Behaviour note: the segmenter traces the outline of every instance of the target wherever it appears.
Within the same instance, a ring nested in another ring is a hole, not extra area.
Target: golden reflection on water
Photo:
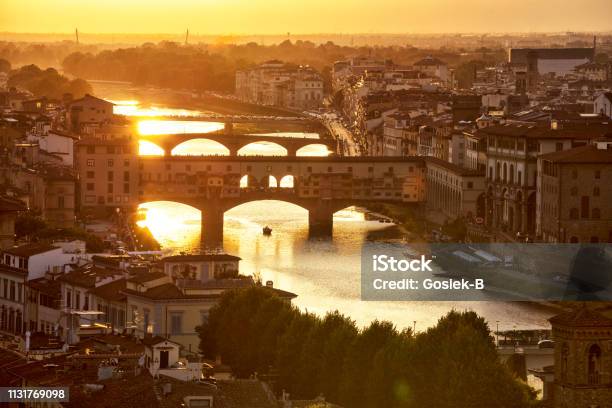
[[[118,115],[131,116],[156,117],[157,116],[180,116],[185,117],[202,115],[202,112],[197,110],[169,108],[163,106],[153,105],[146,107],[136,100],[114,100],[108,99],[108,101],[114,103],[113,113]]]

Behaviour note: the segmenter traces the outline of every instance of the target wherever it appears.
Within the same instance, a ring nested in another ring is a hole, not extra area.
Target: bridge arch
[[[184,141],[172,147],[171,154],[177,156],[199,156],[203,155],[208,156],[229,156],[231,153],[230,148],[218,141],[203,137],[195,138]]]
[[[276,142],[272,142],[264,140],[253,140],[253,141],[239,146],[237,151],[237,155],[246,156],[288,156],[288,148]]]
[[[278,187],[283,188],[294,188],[296,184],[296,179],[297,178],[292,175],[286,175],[282,177],[281,177],[278,184]]]
[[[307,144],[302,146],[296,150],[296,156],[309,157],[315,157],[328,156],[331,152],[331,151],[328,145],[323,143],[319,143],[313,142],[314,143]]]
[[[139,149],[138,154],[141,156],[161,156],[165,155],[165,151],[163,147],[151,141],[147,140],[139,140]]]

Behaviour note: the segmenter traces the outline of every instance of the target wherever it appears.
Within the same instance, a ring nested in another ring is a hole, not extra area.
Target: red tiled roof
[[[484,128],[476,132],[490,135],[514,137],[522,137],[536,139],[596,139],[612,132],[612,125],[589,125],[581,128],[563,129],[552,129],[548,127],[540,127],[533,125],[523,125],[508,124],[504,125],[497,125]]]
[[[89,290],[89,293],[93,294],[104,299],[112,301],[120,301],[126,298],[125,294],[122,292],[126,287],[126,279],[122,278],[100,286],[94,288]]]
[[[612,149],[599,149],[594,145],[586,145],[567,150],[560,151],[544,154],[539,156],[541,159],[557,163],[603,163],[612,164]]]
[[[11,212],[22,211],[26,210],[26,205],[22,201],[8,197],[0,197],[0,212]]]
[[[58,249],[58,248],[46,243],[35,243],[31,244],[27,244],[6,249],[3,251],[6,253],[22,257],[28,257]]]
[[[557,325],[573,327],[605,327],[612,328],[612,319],[608,318],[596,311],[592,310],[585,306],[573,311],[554,316],[548,320],[553,326]]]

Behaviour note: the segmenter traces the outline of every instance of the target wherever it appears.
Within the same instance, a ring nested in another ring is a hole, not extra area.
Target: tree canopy
[[[336,312],[321,317],[302,312],[263,286],[249,289],[224,293],[219,304],[211,309],[208,321],[199,328],[201,353],[210,358],[221,357],[238,377],[247,377],[257,373],[266,376],[273,384],[278,392],[285,389],[294,398],[313,398],[322,393],[328,401],[349,407],[389,407],[393,408],[430,407],[440,408],[463,407],[496,407],[519,408],[535,406],[535,392],[498,360],[493,338],[486,322],[473,312],[452,311],[438,321],[436,326],[416,335],[409,330],[398,331],[391,322],[375,321],[360,330],[353,321]]]
[[[66,93],[72,94],[75,98],[79,98],[83,96],[87,93],[92,93],[91,85],[84,80],[79,78],[71,80],[60,74],[53,68],[41,69],[35,65],[27,65],[9,72],[9,78],[8,85],[22,88],[31,92],[38,97],[45,97],[59,99]]]

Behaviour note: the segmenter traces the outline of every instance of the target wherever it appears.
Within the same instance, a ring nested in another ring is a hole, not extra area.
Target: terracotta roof
[[[158,408],[162,407],[161,403],[157,398],[155,392],[155,382],[147,370],[142,369],[142,374],[137,376],[127,375],[122,378],[99,381],[94,381],[94,383],[103,385],[103,389],[99,391],[90,391],[81,385],[70,387],[70,402],[61,404],[67,408],[79,408],[83,407],[92,408],[131,408],[135,407]]]
[[[610,133],[612,130],[612,125],[586,125],[580,128],[566,129],[559,129],[555,130],[548,127],[541,127],[533,125],[527,125],[507,124],[505,125],[497,125],[484,128],[477,131],[479,133],[502,136],[531,138],[536,139],[595,139]]]
[[[51,280],[44,277],[34,279],[27,282],[27,284],[29,287],[47,295],[58,299],[61,298],[61,282],[58,280]]]
[[[539,156],[541,159],[557,163],[606,163],[612,165],[612,149],[599,149],[593,145],[586,145],[567,150],[559,151],[541,155]]]
[[[22,257],[28,257],[47,252],[58,249],[58,248],[46,243],[34,243],[32,244],[27,244],[6,249],[3,251],[6,253]]]
[[[13,198],[2,196],[0,199],[0,212],[13,212],[22,211],[26,210],[26,205],[21,201]]]
[[[98,102],[102,102],[114,106],[115,104],[106,100],[99,98],[89,94],[87,94],[81,98],[75,100],[69,103],[71,104],[68,105],[73,105],[73,104],[87,100],[90,100]]]
[[[187,262],[210,261],[239,261],[242,259],[239,257],[227,254],[193,254],[191,255],[177,255],[165,257],[160,260],[163,262]]]
[[[560,314],[552,317],[549,320],[552,325],[557,325],[573,327],[605,327],[612,328],[612,319],[608,318],[596,311],[592,310],[585,306],[567,313]]]
[[[128,279],[128,282],[137,283],[143,283],[148,282],[162,278],[166,276],[166,274],[162,272],[152,272],[148,273],[141,273],[132,277]]]
[[[94,288],[89,290],[89,293],[93,294],[104,299],[112,301],[120,301],[126,298],[125,294],[122,292],[126,287],[126,279],[118,279],[111,282]]]
[[[430,156],[426,157],[426,162],[429,163],[443,167],[452,172],[460,176],[469,177],[475,177],[484,176],[484,170],[478,170],[468,169],[438,158]]]
[[[122,275],[124,272],[118,269],[107,268],[91,265],[87,265],[85,266],[57,277],[59,278],[57,279],[68,283],[86,288],[95,288],[96,278],[101,278]]]
[[[199,298],[206,297],[204,296],[187,296],[179,289],[172,283],[169,283],[161,285],[149,289],[143,292],[135,291],[137,290],[125,289],[123,292],[129,295],[139,296],[154,300],[180,299]]]
[[[0,264],[0,272],[12,274],[13,275],[22,276],[22,277],[27,275],[27,271],[23,269],[15,268],[4,264]]]
[[[168,342],[180,346],[180,344],[173,341],[164,337],[158,335],[156,336],[146,336],[141,339],[142,344],[146,346],[153,346],[163,342]]]

